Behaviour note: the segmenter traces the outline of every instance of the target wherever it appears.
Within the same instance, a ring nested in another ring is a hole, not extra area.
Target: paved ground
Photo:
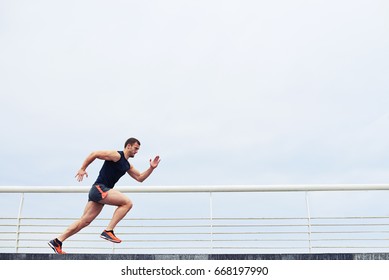
[[[389,260],[389,253],[356,253],[334,254],[69,254],[65,255],[47,254],[7,253],[0,253],[0,260]]]

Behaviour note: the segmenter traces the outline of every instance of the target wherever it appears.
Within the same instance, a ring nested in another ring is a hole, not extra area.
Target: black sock
[[[104,230],[107,232],[112,232],[113,234],[113,230]]]

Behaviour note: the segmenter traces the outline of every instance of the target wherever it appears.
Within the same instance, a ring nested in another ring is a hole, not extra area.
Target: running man
[[[112,205],[117,207],[110,222],[105,230],[101,233],[100,237],[109,241],[116,243],[121,243],[120,239],[116,237],[113,231],[115,227],[125,216],[129,212],[133,205],[130,199],[118,190],[113,189],[118,180],[127,172],[133,178],[139,182],[143,182],[153,171],[158,165],[160,161],[159,155],[152,160],[150,158],[150,167],[142,173],[135,169],[128,161],[129,157],[133,158],[140,148],[140,142],[134,138],[129,138],[125,143],[123,151],[97,151],[93,152],[86,158],[76,176],[77,180],[81,182],[85,176],[88,177],[86,170],[89,165],[96,159],[104,160],[104,163],[100,171],[97,179],[89,191],[89,199],[87,203],[83,214],[81,218],[68,227],[64,232],[55,239],[49,241],[48,245],[58,254],[66,254],[62,249],[62,243],[71,236],[75,234],[88,225],[97,217],[105,205]]]

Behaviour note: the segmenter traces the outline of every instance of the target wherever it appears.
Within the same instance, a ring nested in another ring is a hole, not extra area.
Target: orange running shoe
[[[56,254],[65,254],[67,253],[62,250],[62,241],[61,243],[58,239],[54,239],[54,240],[49,241],[48,245],[53,249]]]
[[[113,231],[109,231],[105,230],[101,233],[100,237],[106,240],[116,243],[120,243],[123,241],[121,240],[115,236],[115,235]]]

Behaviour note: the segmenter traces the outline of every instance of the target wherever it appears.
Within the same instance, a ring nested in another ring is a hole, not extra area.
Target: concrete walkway
[[[68,254],[64,255],[48,254],[11,253],[0,253],[0,260],[389,260],[389,253],[354,253],[332,254]]]

